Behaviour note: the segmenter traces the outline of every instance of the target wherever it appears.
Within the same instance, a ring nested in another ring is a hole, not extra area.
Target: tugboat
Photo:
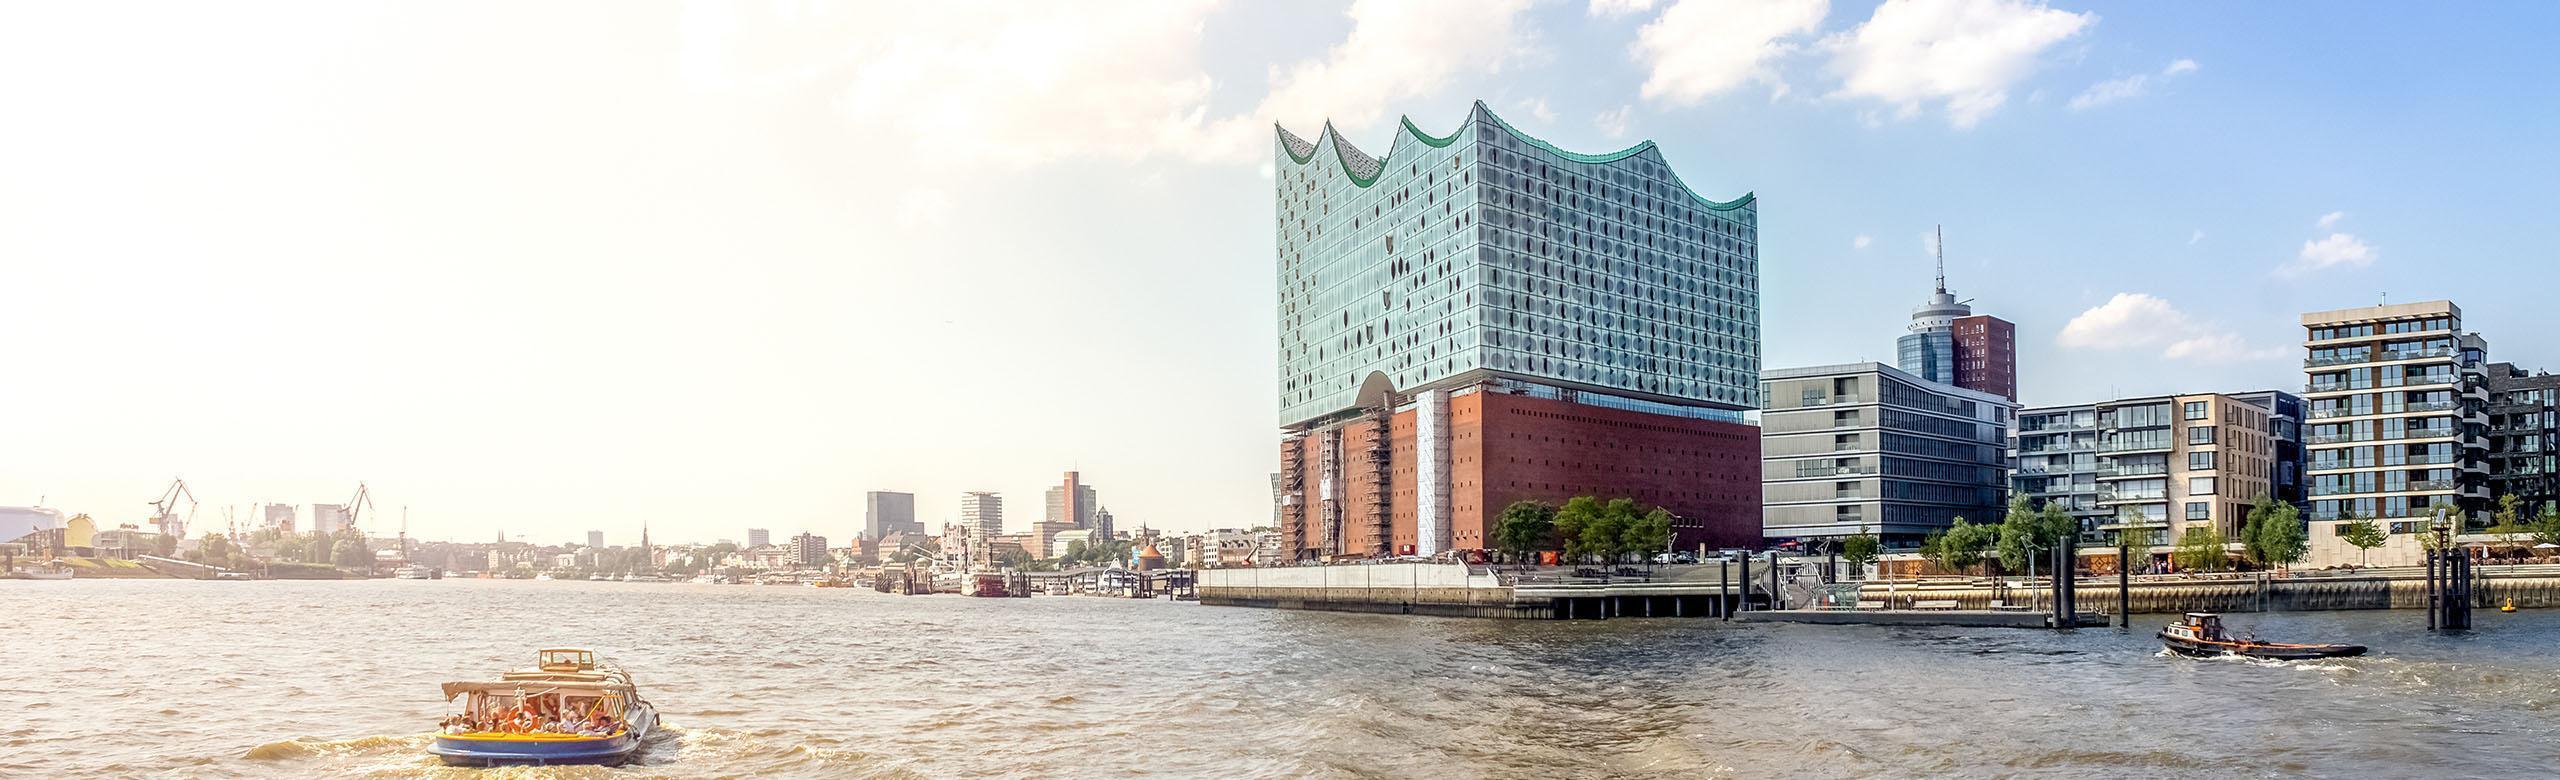
[[[628,672],[598,661],[592,651],[578,648],[540,649],[536,667],[507,672],[496,682],[447,682],[441,688],[448,702],[461,701],[461,713],[448,717],[428,749],[449,765],[474,766],[582,764],[618,764],[630,758],[658,723],[654,707],[641,697]]]
[[[2360,656],[2368,650],[2365,646],[2350,644],[2298,644],[2257,641],[2253,638],[2232,639],[2226,636],[2217,613],[2186,613],[2183,619],[2162,629],[2159,636],[2167,650],[2193,657],[2231,655],[2274,660],[2295,660]]]

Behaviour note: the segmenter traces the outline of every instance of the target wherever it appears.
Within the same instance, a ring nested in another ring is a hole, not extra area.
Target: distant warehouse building
[[[1932,382],[1878,362],[1770,370],[1764,374],[1762,534],[1771,539],[1817,539],[1873,533],[1889,547],[1915,547],[1927,533],[1948,527],[1957,516],[1978,524],[2000,520],[2009,482],[2004,448],[2016,406],[2001,395]]]
[[[1759,542],[1759,433],[1745,418],[1758,403],[1760,334],[1756,200],[1747,194],[1722,203],[1702,197],[1681,181],[1650,141],[1608,155],[1570,153],[1519,132],[1479,104],[1444,137],[1401,122],[1383,158],[1368,155],[1328,128],[1312,141],[1280,129],[1275,136],[1281,523],[1282,560],[1332,560],[1493,548],[1492,526],[1510,502],[1620,496],[1671,511],[1676,545],[1745,546]]]

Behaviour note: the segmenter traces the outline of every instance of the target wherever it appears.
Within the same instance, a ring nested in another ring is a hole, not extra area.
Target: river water
[[[2379,651],[2369,658],[2307,663],[2191,660],[2157,653],[2155,618],[2133,632],[1735,625],[1703,620],[1529,622],[1274,611],[1072,597],[1009,600],[889,596],[861,590],[671,584],[451,580],[342,582],[0,581],[0,777],[1246,777],[2305,776],[2549,776],[2560,763],[2560,612],[2482,613],[2472,635],[2430,637],[2412,611],[2230,616],[2231,626],[2270,638],[2363,641]],[[442,708],[435,686],[527,664],[536,647],[588,645],[631,668],[668,725],[632,766],[480,771],[439,767],[421,749]]]

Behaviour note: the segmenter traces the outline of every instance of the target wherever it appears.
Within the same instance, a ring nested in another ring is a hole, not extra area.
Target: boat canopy
[[[445,698],[449,699],[467,693],[534,694],[558,692],[589,693],[600,695],[629,693],[630,686],[619,682],[555,681],[475,682],[445,682],[441,687]]]

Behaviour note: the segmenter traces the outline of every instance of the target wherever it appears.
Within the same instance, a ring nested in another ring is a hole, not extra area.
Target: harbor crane
[[[173,478],[173,482],[158,500],[150,502],[155,511],[152,520],[161,534],[182,539],[196,509],[198,502],[182,478]],[[179,498],[185,499],[188,511],[183,518],[175,512]]]
[[[358,490],[345,506],[346,518],[345,529],[354,530],[360,528],[358,524],[365,509],[372,506],[367,485],[360,480]]]

